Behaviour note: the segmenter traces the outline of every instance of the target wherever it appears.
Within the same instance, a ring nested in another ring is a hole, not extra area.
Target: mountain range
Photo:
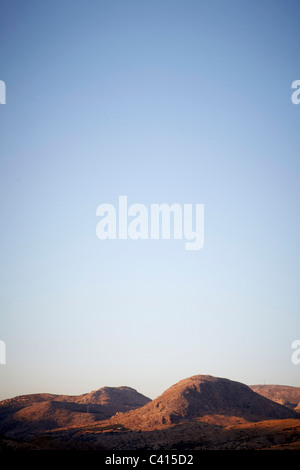
[[[36,449],[44,448],[67,449],[73,448],[112,449],[172,449],[275,448],[300,448],[300,416],[298,402],[300,395],[300,387],[254,385],[250,387],[242,383],[223,378],[206,375],[196,375],[180,381],[152,400],[129,387],[104,387],[92,392],[76,396],[67,395],[39,394],[24,395],[0,401],[0,449],[8,447],[19,449],[25,446]]]
[[[117,412],[125,412],[147,404],[151,400],[138,392],[132,388],[123,386],[121,387],[104,387],[92,392],[76,396],[66,395],[58,395],[43,393],[24,395],[9,399],[0,402],[0,433],[10,437],[19,438],[25,438],[32,434],[40,434],[47,430],[69,426],[93,424],[92,423],[110,418]]]

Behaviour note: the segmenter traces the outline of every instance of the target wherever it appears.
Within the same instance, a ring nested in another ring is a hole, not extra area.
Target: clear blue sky
[[[291,363],[291,342],[300,338],[299,237],[300,106],[291,104],[291,83],[299,78],[300,2],[291,0],[217,1],[184,0],[1,1],[0,25],[0,78],[7,86],[6,105],[0,105],[0,215],[1,219],[0,274],[0,337],[7,346],[7,365],[0,365],[0,399],[27,393],[44,392],[78,394],[106,386],[128,385],[153,398],[179,380],[198,373],[226,377],[249,384],[265,382],[300,386],[300,367]],[[205,205],[205,244],[201,251],[185,251],[183,240],[133,240],[100,241],[96,236],[96,207],[102,203],[117,204],[119,195],[128,195],[128,203],[197,203]]]

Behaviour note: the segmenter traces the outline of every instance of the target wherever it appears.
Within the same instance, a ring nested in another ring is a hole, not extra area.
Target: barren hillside
[[[268,398],[273,401],[286,406],[293,409],[297,407],[300,402],[300,387],[287,386],[283,385],[253,385],[249,387],[257,393]]]
[[[22,437],[27,436],[32,433],[40,433],[47,430],[61,427],[83,425],[93,423],[100,420],[107,419],[119,411],[124,412],[131,410],[144,405],[151,400],[129,387],[104,387],[98,390],[78,396],[43,394],[36,394],[20,396],[0,402],[0,434],[4,434],[12,437]]]
[[[299,417],[295,412],[256,393],[244,384],[224,378],[219,378],[206,375],[196,375],[181,381],[171,387],[160,396],[146,405],[136,410],[124,414],[120,413],[111,418],[111,422],[120,423],[132,429],[152,429],[200,417],[218,415],[242,418],[250,422],[274,419],[283,419]]]

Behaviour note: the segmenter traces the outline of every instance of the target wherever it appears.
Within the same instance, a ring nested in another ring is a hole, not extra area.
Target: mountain
[[[75,449],[120,450],[149,449],[153,450],[224,449],[300,449],[300,414],[257,393],[246,385],[224,378],[213,377],[208,375],[196,375],[180,381],[168,389],[153,401],[129,387],[105,387],[95,391],[77,396],[45,394],[24,395],[0,402],[0,449]]]
[[[266,397],[275,402],[286,406],[290,408],[295,409],[300,403],[300,387],[287,386],[283,385],[253,385],[249,387],[255,392],[261,395]]]
[[[224,378],[219,378],[206,375],[196,375],[179,382],[168,389],[159,397],[140,408],[123,414],[119,412],[109,420],[113,423],[119,423],[128,428],[146,430],[160,428],[196,418],[225,416],[226,417],[238,417],[250,422],[255,422],[263,420],[270,420],[294,418],[299,418],[299,414],[254,392],[247,385]]]
[[[85,425],[109,418],[117,412],[125,412],[135,409],[144,405],[151,400],[132,388],[124,387],[104,387],[98,390],[88,393],[76,396],[47,394],[48,393],[35,394],[19,396],[11,399],[4,400],[0,402],[0,434],[4,434],[10,437],[19,438],[26,437],[31,434],[40,433],[52,429],[69,426]]]

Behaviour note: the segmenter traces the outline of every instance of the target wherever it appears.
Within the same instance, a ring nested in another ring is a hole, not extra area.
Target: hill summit
[[[275,419],[299,418],[299,414],[254,392],[247,385],[224,378],[220,378],[207,375],[196,375],[180,381],[168,389],[160,396],[141,408],[125,413],[117,413],[110,421],[120,423],[132,429],[152,429],[210,415],[218,415],[243,418],[250,422]]]
[[[126,412],[144,405],[151,400],[130,387],[122,386],[120,387],[104,387],[94,391],[80,395],[75,396],[69,395],[58,395],[46,393],[42,393],[23,395],[8,399],[0,402],[0,433],[5,434],[11,437],[22,437],[30,435],[32,433],[39,433],[64,426],[85,425],[109,418],[117,412]]]

